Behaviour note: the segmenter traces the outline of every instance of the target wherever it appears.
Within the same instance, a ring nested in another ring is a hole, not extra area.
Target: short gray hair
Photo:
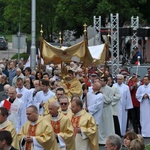
[[[117,135],[116,134],[108,136],[107,140],[109,140],[109,142],[110,142],[112,146],[117,146],[117,150],[119,150],[121,146],[121,138]]]
[[[52,106],[57,108],[61,106],[60,105],[58,101],[53,101],[49,103],[49,105],[53,105]]]
[[[124,79],[124,75],[120,74],[117,74],[117,78],[120,77],[123,79]]]

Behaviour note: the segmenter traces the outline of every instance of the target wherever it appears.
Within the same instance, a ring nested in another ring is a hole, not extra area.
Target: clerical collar
[[[6,120],[6,121],[0,124],[0,129],[4,129],[2,128],[6,127],[7,123],[8,125],[8,120]]]
[[[23,87],[21,88],[22,89],[18,88],[18,92],[21,93],[23,91]]]
[[[46,97],[48,95],[49,91],[49,90],[46,92],[43,91],[43,93]]]
[[[122,84],[119,84],[117,85],[121,86],[125,83],[120,83]]]
[[[82,110],[81,109],[78,113],[74,114],[76,117],[79,116]]]
[[[92,91],[94,92],[92,93],[96,95],[100,93],[100,91],[95,91],[97,92]]]
[[[68,108],[67,110],[63,111],[62,111],[65,115],[68,111]]]
[[[16,98],[14,99],[10,99],[9,97],[9,102],[12,103],[14,102]]]
[[[144,83],[144,87],[146,88],[149,87],[149,84],[145,85]]]
[[[56,121],[57,121],[59,117],[59,113],[57,116],[52,116],[53,120]]]
[[[39,115],[38,118],[35,122],[31,122],[32,125],[35,125],[40,117]]]

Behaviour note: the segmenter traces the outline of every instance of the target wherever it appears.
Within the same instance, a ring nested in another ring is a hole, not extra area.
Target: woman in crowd
[[[124,143],[123,147],[127,147],[129,149],[131,141],[138,138],[137,134],[136,133],[132,131],[130,131],[126,132],[126,134],[124,136]]]
[[[145,150],[145,144],[139,140],[139,138],[132,140],[130,144],[129,150]]]

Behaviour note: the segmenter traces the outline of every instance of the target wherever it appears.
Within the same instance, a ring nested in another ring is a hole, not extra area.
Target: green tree
[[[54,24],[54,20],[56,13],[56,8],[58,1],[59,0],[52,0],[48,1],[38,0],[37,3],[37,21],[38,33],[40,30],[40,26],[42,23],[44,32],[44,36],[48,41],[52,41],[53,37]]]
[[[112,0],[114,1],[108,0],[102,0],[98,3],[97,8],[96,14],[102,16],[103,16],[104,19],[111,13],[116,14],[114,13],[118,13],[120,17],[120,26],[124,26],[123,25],[126,21],[130,21],[132,16],[139,16],[141,21],[144,22],[142,21],[147,21],[147,16],[144,17],[143,11],[145,11],[144,9],[140,9],[144,6],[144,8],[147,4],[147,0],[139,0],[135,1],[125,0],[127,1],[122,0],[118,1],[119,0]],[[104,24],[104,20],[103,21]]]
[[[71,30],[75,31],[75,36],[78,37],[83,34],[83,24],[86,23],[87,25],[91,25],[93,21],[93,17],[95,10],[97,2],[97,0],[81,0],[83,1],[75,0],[59,0],[59,2],[57,6],[57,9],[55,19],[56,19],[55,21],[57,29],[66,30]]]
[[[20,22],[21,32],[23,32],[30,33],[31,25],[31,14],[30,10],[31,10],[30,0],[23,1],[21,0],[7,0],[6,2],[6,6],[4,10],[4,17],[7,23],[7,30],[11,33],[16,34],[18,31],[19,24]]]
[[[114,14],[119,12],[120,20],[120,26],[122,26],[126,21],[130,21],[131,16],[140,16],[140,23],[150,23],[149,11],[150,3],[146,0],[139,0],[135,1],[127,0],[126,1],[122,0],[118,1],[119,0],[100,0],[102,1],[96,0],[81,0],[83,1],[75,0],[50,0],[52,1],[46,0],[37,0],[36,11],[36,27],[37,37],[39,37],[40,25],[43,24],[43,29],[44,33],[43,35],[48,41],[52,41],[54,32],[58,33],[59,31],[70,30],[74,31],[76,37],[80,37],[83,33],[83,25],[85,22],[88,26],[93,24],[93,17],[94,15],[98,16],[102,16],[103,24],[105,23],[105,18],[109,16],[111,12]],[[7,32],[15,34],[18,32],[18,25],[20,22],[21,32],[31,33],[31,0],[11,0],[3,1],[5,0],[0,0],[0,28],[2,32]]]
[[[3,15],[4,13],[4,9],[6,6],[6,2],[2,0],[0,0],[0,34],[1,34],[5,31],[6,23],[6,22]]]

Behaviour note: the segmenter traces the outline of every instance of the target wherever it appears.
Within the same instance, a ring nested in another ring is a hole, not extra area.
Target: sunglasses
[[[69,103],[60,103],[60,105],[67,105]]]

